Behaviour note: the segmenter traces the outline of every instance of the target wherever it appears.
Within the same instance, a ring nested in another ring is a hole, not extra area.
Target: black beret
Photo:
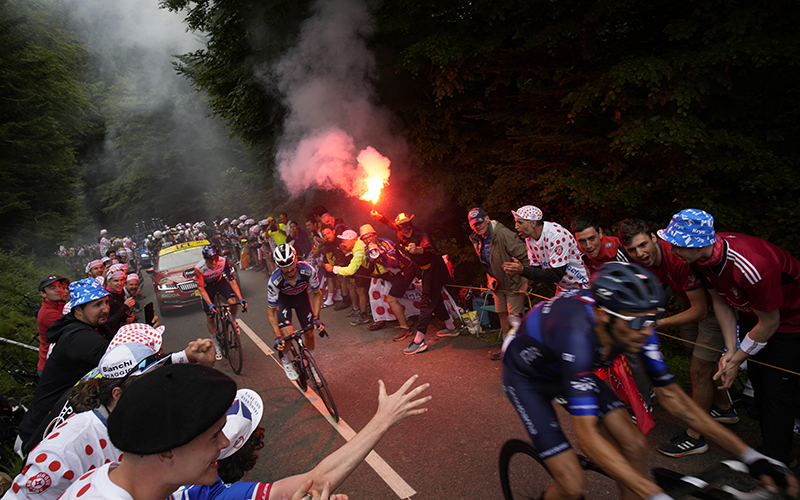
[[[156,369],[139,377],[126,388],[107,420],[108,433],[112,443],[123,452],[141,455],[152,455],[185,445],[206,431],[226,413],[235,398],[237,387],[235,382],[228,376],[212,368],[195,364],[174,364]]]

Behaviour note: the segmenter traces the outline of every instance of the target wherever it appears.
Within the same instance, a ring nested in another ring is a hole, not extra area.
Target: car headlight
[[[174,290],[178,288],[177,285],[171,284],[158,284],[157,287],[159,291],[163,291]]]

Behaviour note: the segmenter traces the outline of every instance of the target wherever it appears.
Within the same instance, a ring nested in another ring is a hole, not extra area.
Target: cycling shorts
[[[526,429],[533,444],[543,459],[551,457],[568,450],[571,446],[561,430],[552,402],[553,398],[564,394],[562,381],[534,378],[525,370],[530,366],[520,358],[520,352],[527,346],[521,342],[511,342],[506,349],[503,360],[503,384],[506,394],[518,413]],[[596,397],[598,406],[597,413],[598,426],[609,412],[625,406],[609,386],[592,373],[590,376],[596,379],[597,392]]]
[[[210,299],[213,301],[215,296],[219,293],[225,300],[232,298],[237,297],[226,279],[221,279],[214,284],[206,284],[205,289]],[[211,313],[208,312],[208,305],[201,295],[201,304],[206,315],[211,317]]]
[[[302,329],[305,328],[311,324],[313,315],[311,300],[307,293],[303,293],[298,295],[280,295],[276,309],[277,309],[278,323],[279,328],[287,327],[292,325],[292,308],[296,313]]]

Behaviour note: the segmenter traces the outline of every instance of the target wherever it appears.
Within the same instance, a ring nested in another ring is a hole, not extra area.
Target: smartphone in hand
[[[154,306],[152,301],[145,305],[145,323],[151,326],[153,325],[153,320],[155,315],[154,312]]]

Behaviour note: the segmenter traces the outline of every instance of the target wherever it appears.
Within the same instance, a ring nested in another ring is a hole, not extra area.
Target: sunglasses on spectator
[[[662,317],[665,309],[659,308],[657,310],[658,312],[654,314],[643,316],[627,316],[619,314],[602,306],[598,306],[608,313],[627,322],[629,327],[634,330],[641,330],[655,325],[656,321]]]

